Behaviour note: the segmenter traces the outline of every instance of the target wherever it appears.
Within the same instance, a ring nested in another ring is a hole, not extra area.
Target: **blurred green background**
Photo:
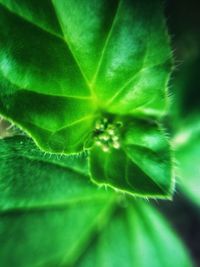
[[[177,165],[177,185],[175,197],[173,202],[162,202],[157,205],[167,216],[169,220],[173,223],[177,231],[187,244],[198,266],[200,266],[200,184],[200,2],[196,0],[185,1],[177,0],[168,0],[166,3],[166,14],[168,27],[172,40],[171,42],[174,54],[175,66],[170,85],[170,90],[172,98],[172,104],[170,109],[172,126],[172,133],[174,137],[174,142],[177,149],[176,155],[178,160]]]

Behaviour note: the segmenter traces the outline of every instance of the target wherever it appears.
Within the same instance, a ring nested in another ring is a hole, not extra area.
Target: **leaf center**
[[[119,130],[122,126],[122,122],[120,121],[119,121],[112,123],[107,119],[109,118],[103,118],[98,120],[97,120],[95,125],[94,136],[95,145],[99,146],[104,152],[108,152],[112,149],[119,149],[121,145],[120,144],[120,134]]]

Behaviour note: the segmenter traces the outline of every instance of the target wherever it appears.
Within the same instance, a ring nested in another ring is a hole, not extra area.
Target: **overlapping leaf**
[[[87,183],[87,171],[86,158],[83,156],[76,160],[72,157],[64,157],[60,159],[43,155],[28,138],[15,137],[0,140],[0,178],[1,182],[0,191],[0,241],[1,245],[0,254],[0,261],[3,267],[15,266],[26,267],[38,266],[43,267],[72,266],[83,267],[98,266],[119,267],[123,266],[127,267],[138,266],[170,267],[174,264],[179,267],[189,267],[193,266],[183,245],[162,217],[148,204],[123,198],[118,194],[102,189],[98,189],[90,183]]]
[[[86,155],[80,155],[75,157],[69,156],[58,156],[45,154],[37,149],[30,139],[22,137],[16,137],[1,140],[0,151],[0,187],[1,191],[0,204],[0,209],[4,210],[23,207],[43,207],[54,205],[62,205],[76,201],[86,201],[91,200],[95,201],[96,197],[100,197],[106,195],[104,191],[95,190],[95,186],[92,185],[87,177],[88,173]]]
[[[111,149],[111,151],[107,153],[103,152],[97,145],[91,150],[90,163],[92,178],[96,183],[101,184],[110,185],[115,188],[135,195],[151,197],[170,198],[173,191],[174,183],[174,177],[171,181],[170,177],[173,177],[172,169],[171,154],[168,141],[159,125],[151,122],[141,121],[133,121],[129,118],[125,118],[123,122],[125,126],[121,138],[121,149]]]

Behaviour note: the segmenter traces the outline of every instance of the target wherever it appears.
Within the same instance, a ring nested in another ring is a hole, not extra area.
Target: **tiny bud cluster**
[[[112,123],[114,124],[108,122],[108,119],[104,118],[105,119],[99,120],[96,122],[94,134],[95,144],[101,148],[104,152],[109,152],[112,148],[117,149],[119,149],[120,148],[119,127],[123,125],[122,124],[121,122]]]

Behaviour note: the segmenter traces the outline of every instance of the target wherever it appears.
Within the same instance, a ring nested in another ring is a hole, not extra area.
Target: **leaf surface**
[[[97,188],[89,183],[88,170],[85,156],[77,158],[64,156],[61,160],[53,156],[45,155],[37,149],[31,140],[24,137],[13,137],[0,140],[1,155],[0,166],[0,241],[2,245],[0,251],[0,262],[5,267],[15,266],[26,267],[48,267],[67,266],[88,267],[92,266],[105,267],[137,266],[146,267],[152,266],[157,267],[170,267],[174,264],[179,267],[192,267],[193,265],[184,246],[164,219],[150,204],[142,201],[134,201],[133,199],[125,198],[120,194],[115,194],[111,191]]]
[[[121,142],[122,144],[120,149],[112,149],[108,152],[104,152],[96,145],[91,151],[90,159],[91,175],[92,180],[98,184],[104,184],[129,193],[131,194],[148,197],[170,198],[173,191],[174,184],[173,171],[171,159],[171,152],[169,148],[169,142],[162,129],[159,125],[151,122],[142,121],[138,120],[133,122],[130,118],[126,118],[122,123],[125,125],[124,130],[122,130]]]
[[[0,205],[0,210],[5,210],[17,208],[33,208],[50,207],[53,205],[64,205],[68,203],[83,201],[94,200],[98,197],[103,197],[107,193],[103,190],[99,191],[95,186],[93,186],[87,177],[88,175],[87,159],[86,155],[73,156],[61,156],[45,154],[38,149],[29,138],[21,137],[13,137],[0,140],[0,186],[1,190]]]
[[[144,202],[136,201],[124,208],[118,208],[118,210],[115,214],[102,233],[98,235],[94,242],[90,246],[88,251],[80,258],[79,263],[81,267],[90,267],[94,261],[97,262],[97,266],[104,266],[108,267],[113,266],[126,266],[124,267],[139,266],[143,267],[150,266],[158,267],[163,266],[167,267],[176,264],[176,266],[193,266],[180,242],[177,238],[172,229],[160,214],[152,207]],[[173,257],[175,252],[178,257]]]
[[[171,267],[174,263],[178,266],[183,267],[188,267],[193,266],[185,248],[173,231],[166,222],[162,216],[149,205],[142,203],[138,204],[134,203],[125,209],[116,206],[117,214],[110,214],[107,209],[102,209],[103,203],[97,203],[85,202],[87,203],[67,206],[64,208],[58,208],[55,210],[40,210],[24,212],[16,212],[1,214],[1,234],[0,239],[4,245],[0,253],[1,261],[5,267],[16,264],[21,267],[41,266],[42,267],[68,266],[87,267],[93,266],[94,262],[99,267],[107,266],[111,267],[126,266],[124,267],[138,266],[145,267],[149,266],[162,267]],[[82,212],[81,219],[78,220],[80,213],[80,208]],[[105,216],[109,216],[110,222]],[[76,220],[76,227],[73,226]],[[12,257],[9,255],[12,250]]]
[[[96,117],[101,111],[116,114],[138,116],[161,116],[166,110],[167,97],[166,92],[166,87],[170,72],[171,56],[166,28],[160,3],[156,0],[148,5],[143,1],[117,0],[107,1],[103,0],[99,1],[87,0],[71,2],[62,0],[58,1],[43,1],[36,6],[33,0],[14,1],[0,0],[1,49],[0,58],[0,113],[17,124],[27,132],[43,150],[48,152],[67,153],[75,153],[83,150],[86,141],[93,128]]]

